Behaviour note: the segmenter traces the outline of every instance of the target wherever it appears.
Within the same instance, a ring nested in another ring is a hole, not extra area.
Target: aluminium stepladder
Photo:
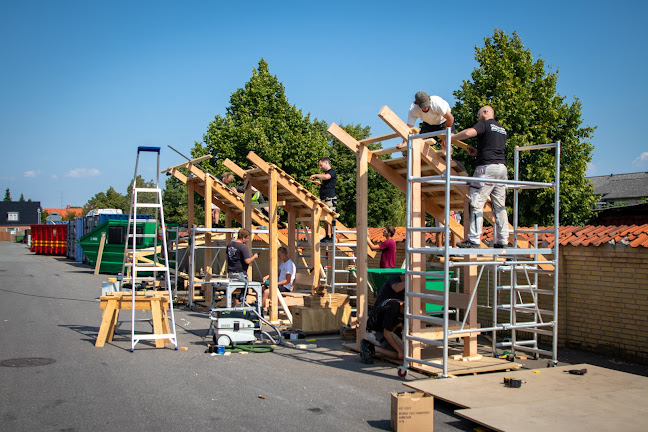
[[[159,187],[160,159],[160,147],[145,147],[139,146],[138,150],[132,186],[132,192],[122,270],[121,290],[125,283],[130,283],[132,291],[131,324],[131,352],[133,352],[136,344],[141,340],[169,340],[177,351],[178,347],[173,306],[166,232],[161,191]],[[135,332],[135,321],[136,285],[143,282],[155,282],[159,273],[163,273],[168,298],[170,326],[162,325],[168,332],[148,334]],[[138,176],[139,157],[141,153],[157,153],[157,163],[155,188],[137,187],[136,181]],[[138,239],[154,237],[152,252],[153,259],[138,263],[138,254],[150,251],[146,249],[137,249]],[[155,208],[155,219],[146,221],[138,220],[138,212],[140,208]],[[153,223],[155,227],[154,234],[146,233],[145,228],[138,232],[138,226]],[[162,243],[161,247],[163,262],[159,262],[158,245],[158,238]],[[140,202],[152,195],[154,196],[153,202]],[[138,272],[145,272],[153,276],[138,276]]]

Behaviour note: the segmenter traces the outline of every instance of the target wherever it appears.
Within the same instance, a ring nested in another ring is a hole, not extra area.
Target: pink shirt
[[[396,242],[391,238],[379,244],[379,246],[382,252],[379,266],[382,268],[394,268],[396,263]]]

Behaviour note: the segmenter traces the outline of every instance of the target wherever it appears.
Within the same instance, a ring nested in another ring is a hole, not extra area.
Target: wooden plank
[[[391,139],[396,138],[399,136],[397,133],[389,133],[391,134],[386,134],[374,137],[367,138],[362,140],[359,140],[359,143],[363,145],[367,145]]]
[[[100,268],[102,259],[103,252],[106,240],[106,232],[102,232],[100,242],[99,248],[96,260],[96,263],[94,271],[94,275],[98,275],[99,273]]]
[[[205,198],[204,205],[204,227],[210,229],[212,228],[212,213],[211,209],[212,203],[212,184],[213,184],[211,176],[206,177],[205,193],[204,198]],[[204,250],[204,257],[203,266],[206,276],[207,281],[211,280],[212,268],[211,270],[212,256],[213,256],[211,247],[212,245],[212,237],[211,233],[205,233],[205,246],[208,248]]]

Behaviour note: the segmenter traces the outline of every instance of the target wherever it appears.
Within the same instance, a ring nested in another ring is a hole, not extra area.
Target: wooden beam
[[[406,193],[406,179],[383,161],[375,155],[368,149],[368,159],[369,165],[385,178],[393,184],[402,192]],[[356,153],[359,146],[358,142],[344,130],[333,122],[328,129],[328,132],[350,149]],[[444,210],[432,200],[427,197],[425,199],[426,211],[436,218],[444,219]],[[451,218],[449,227],[457,236],[463,239],[463,229],[460,224]]]
[[[269,299],[270,303],[270,320],[275,322],[278,318],[278,275],[277,270],[279,266],[277,251],[278,239],[277,240],[278,228],[277,223],[278,219],[277,214],[277,172],[273,169],[270,174],[268,201],[269,205],[269,250],[269,255],[270,295]]]
[[[98,252],[94,271],[94,275],[98,275],[99,273],[100,267],[101,265],[103,252],[106,240],[106,232],[102,232],[100,240],[100,243]],[[135,263],[137,258],[133,258],[133,263]],[[133,236],[133,242],[135,242],[135,238]],[[136,232],[136,229],[133,231]]]
[[[204,224],[205,228],[212,228],[212,213],[211,209],[212,203],[212,177],[207,175],[205,187],[206,192],[204,196],[205,200]],[[205,233],[205,245],[206,247],[204,255],[204,269],[207,281],[211,281],[211,275],[212,249],[210,249],[212,242],[211,233]]]
[[[391,134],[387,134],[369,138],[364,139],[359,141],[360,144],[367,145],[395,138],[397,138],[399,135],[395,133],[389,133]]]
[[[173,166],[162,171],[160,172],[162,173],[166,173],[174,169],[185,167],[185,168],[189,165],[194,165],[202,161],[212,158],[212,155],[206,155],[201,157]]]
[[[411,128],[387,106],[386,105],[381,108],[378,115],[388,126],[394,130],[394,132],[404,140],[406,140],[410,132]]]
[[[332,223],[335,217],[335,213],[322,203],[321,200],[305,188],[296,182],[291,182],[288,175],[284,176],[282,171],[277,166],[275,169],[279,170],[277,178],[277,185],[287,190],[304,205],[312,209],[316,206],[323,208],[322,216],[325,221],[329,223]],[[266,172],[269,172],[274,166],[268,163],[251,151],[248,153],[247,158],[257,166]]]
[[[243,227],[251,232],[252,230],[252,187],[250,183],[246,183],[245,196],[245,206],[243,220]],[[252,253],[253,234],[251,234],[247,246],[251,256]],[[249,280],[252,280],[252,266],[248,266],[248,276]]]
[[[410,226],[415,227],[425,227],[426,223],[425,204],[422,195],[422,184],[419,182],[414,182],[410,184],[411,201],[411,211],[409,215],[405,215],[410,219]],[[421,155],[421,147],[423,143],[421,139],[415,139],[411,141],[412,156],[411,154],[412,177],[420,177],[422,160]],[[426,271],[426,255],[419,253],[411,254],[410,265],[411,270],[421,272]],[[418,275],[409,275],[410,291],[414,293],[423,293],[425,290],[425,277]],[[415,248],[420,248],[425,246],[425,237],[424,233],[415,231],[410,234],[410,247]],[[418,315],[425,315],[421,309],[421,302],[419,297],[414,297],[409,299],[410,309],[408,313]],[[410,343],[410,356],[417,358],[421,358],[421,353],[422,347],[420,342],[415,341]],[[410,320],[410,324],[409,328],[411,333],[418,333],[421,329],[421,320]]]
[[[357,348],[360,349],[360,345],[366,334],[366,327],[368,315],[368,309],[367,294],[368,290],[367,275],[368,261],[367,263],[368,240],[368,158],[369,150],[366,145],[359,145],[356,157],[357,164],[356,179],[357,196],[356,201],[357,250],[356,293],[357,315],[358,325],[356,340]]]

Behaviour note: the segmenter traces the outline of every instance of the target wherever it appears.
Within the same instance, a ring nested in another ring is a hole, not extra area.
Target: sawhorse
[[[112,342],[119,313],[120,310],[131,310],[133,303],[133,298],[131,292],[116,292],[109,295],[100,297],[100,308],[104,310],[101,324],[95,345],[97,347],[103,347],[106,342]],[[152,295],[140,294],[135,294],[135,310],[151,310],[153,329],[153,334],[170,334],[167,312],[169,308],[169,301],[168,297],[157,294]],[[155,344],[156,348],[164,348],[166,342],[173,343],[167,339],[155,339]]]

